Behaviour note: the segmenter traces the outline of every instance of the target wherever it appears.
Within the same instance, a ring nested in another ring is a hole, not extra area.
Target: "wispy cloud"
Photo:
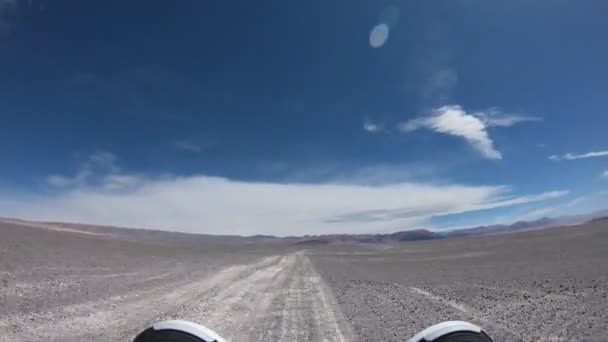
[[[361,166],[356,166],[350,163],[345,164],[340,162],[325,162],[323,163],[314,165],[304,164],[295,164],[291,163],[279,165],[273,164],[266,166],[261,171],[265,173],[276,174],[278,182],[285,183],[325,183],[359,185],[368,186],[374,186],[395,184],[413,181],[431,183],[438,180],[443,169],[446,165],[444,163],[440,169],[437,165],[426,163],[406,163],[402,164],[388,163],[378,163],[373,165]]]
[[[510,114],[503,114],[495,108],[486,112],[474,112],[468,113],[460,105],[451,105],[438,108],[433,111],[430,116],[413,119],[399,124],[398,127],[402,132],[408,133],[422,128],[431,130],[436,132],[460,137],[464,138],[468,143],[486,158],[491,159],[502,159],[501,153],[495,149],[493,140],[490,138],[487,128],[496,126],[501,127],[508,127],[524,121],[537,121],[541,118],[521,116]]]
[[[583,196],[579,196],[561,203],[556,203],[553,205],[536,209],[510,219],[512,221],[516,221],[538,219],[545,216],[552,216],[554,217],[564,215],[568,215],[593,211],[595,206],[593,203],[602,203],[602,192],[597,192],[589,194]]]
[[[484,112],[476,112],[471,114],[477,117],[488,127],[509,127],[522,122],[535,121],[543,121],[540,117],[520,115],[518,114],[503,113],[503,112],[497,109],[491,109]]]
[[[570,207],[575,206],[583,202],[589,198],[585,196],[579,196],[581,197],[577,197],[567,202],[562,206],[565,207]]]
[[[118,158],[114,153],[105,151],[99,151],[91,155],[90,155],[87,162],[85,162],[85,167],[91,168],[94,167],[99,167],[109,169],[113,171],[117,170],[118,168],[117,164]]]
[[[119,158],[114,154],[107,151],[97,151],[86,158],[79,166],[75,174],[70,176],[62,175],[51,175],[46,178],[46,183],[53,187],[59,188],[80,187],[89,185],[89,183],[96,180],[97,176],[102,174],[111,175],[120,172],[120,169],[117,164]]]
[[[253,182],[201,175],[182,177],[153,177],[126,173],[116,166],[114,158],[100,154],[87,160],[98,168],[86,167],[81,169],[93,173],[76,182],[79,176],[63,177],[73,181],[55,180],[56,184],[66,186],[61,190],[45,195],[21,195],[1,196],[0,215],[43,220],[51,220],[175,230],[190,232],[227,234],[251,234],[262,233],[280,235],[300,234],[361,233],[373,231],[391,231],[423,226],[434,216],[468,212],[541,201],[562,196],[565,192],[556,191],[522,196],[512,194],[509,188],[504,186],[476,186],[455,184],[402,181],[389,184],[359,184],[342,182],[302,183]],[[105,173],[100,171],[102,167],[97,165],[105,165]],[[111,159],[113,164],[107,167]]]
[[[443,206],[439,204],[430,211],[425,211],[425,209],[401,208],[394,210],[383,209],[349,213],[347,216],[337,217],[332,218],[332,222],[339,222],[360,221],[371,222],[381,220],[385,220],[396,219],[406,217],[412,217],[425,218],[431,216],[438,216],[460,214],[467,212],[491,209],[545,201],[551,199],[558,198],[567,195],[570,191],[552,191],[535,195],[508,197],[510,198],[497,200],[488,199],[482,203],[467,206],[463,208],[459,208],[452,206],[447,203]]]
[[[550,160],[556,161],[565,160],[573,160],[591,158],[600,157],[604,157],[608,156],[608,151],[596,151],[594,152],[590,152],[579,154],[565,153],[567,154],[561,155],[552,155],[547,158]]]
[[[74,179],[58,175],[51,175],[47,177],[46,182],[50,185],[54,187],[66,187],[74,184],[75,183]]]
[[[366,118],[363,122],[363,129],[366,131],[370,133],[378,133],[382,131],[383,131],[384,127],[382,123],[373,122],[372,120]]]
[[[140,184],[141,178],[137,176],[133,175],[117,174],[111,174],[104,176],[101,183],[101,187],[106,190],[123,190],[133,188]]]
[[[181,140],[173,142],[173,146],[176,148],[184,151],[197,152],[197,153],[202,151],[202,147],[201,145],[189,140]]]
[[[608,179],[608,170],[606,170],[601,173],[601,178],[603,178]]]
[[[555,206],[551,206],[549,207],[545,207],[533,210],[517,217],[517,221],[523,221],[539,219],[548,215],[555,213],[556,211],[559,207]]]
[[[517,205],[542,201],[555,199],[563,197],[569,194],[571,192],[568,190],[556,190],[534,195],[527,195],[515,197],[507,198],[503,198],[478,205],[476,209],[480,210],[485,209],[492,209],[501,207]]]
[[[493,143],[488,134],[484,123],[477,117],[467,113],[458,105],[444,106],[437,109],[433,112],[431,116],[414,119],[400,124],[399,129],[404,132],[411,132],[423,128],[429,129],[437,132],[461,137],[467,140],[467,142],[488,159],[502,159],[501,153],[496,150]]]
[[[458,73],[454,68],[444,67],[432,71],[428,76],[428,77],[422,88],[422,94],[425,99],[442,102],[449,99],[453,88],[458,84]]]

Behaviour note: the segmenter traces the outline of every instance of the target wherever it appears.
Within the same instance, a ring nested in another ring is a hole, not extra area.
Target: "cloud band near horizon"
[[[63,183],[56,191],[46,195],[21,193],[0,197],[0,215],[37,220],[70,222],[144,228],[197,233],[246,235],[267,234],[280,236],[314,234],[387,232],[419,228],[431,228],[429,221],[431,217],[511,206],[554,199],[567,195],[569,191],[550,191],[538,194],[515,195],[508,186],[477,186],[458,184],[436,184],[409,181],[375,185],[351,184],[342,182],[303,183],[251,182],[204,175],[156,178],[122,172],[113,164],[107,165],[108,158],[100,160],[91,157],[104,165],[103,173],[86,163],[89,173],[85,178]]]

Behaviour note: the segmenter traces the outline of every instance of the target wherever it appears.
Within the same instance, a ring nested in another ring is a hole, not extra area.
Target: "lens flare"
[[[378,24],[371,30],[369,38],[369,42],[371,47],[375,48],[379,48],[383,46],[386,42],[388,40],[390,28],[385,24]]]

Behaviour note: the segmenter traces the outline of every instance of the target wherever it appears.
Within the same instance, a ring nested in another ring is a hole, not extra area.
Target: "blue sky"
[[[442,229],[596,210],[608,203],[608,115],[608,47],[605,43],[607,3],[595,1],[395,1],[217,2],[0,0],[0,216],[110,224],[199,232],[242,234],[269,233],[278,235],[345,232],[383,232],[415,228]]]

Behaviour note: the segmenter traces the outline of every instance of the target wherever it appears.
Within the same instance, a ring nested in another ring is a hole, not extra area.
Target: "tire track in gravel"
[[[425,328],[433,324],[448,320],[464,320],[480,325],[494,335],[503,337],[505,341],[519,341],[523,340],[517,329],[505,322],[476,309],[466,303],[458,302],[418,287],[405,286],[394,282],[363,280],[355,280],[341,284],[342,288],[337,290],[338,300],[342,309],[351,323],[353,329],[360,340],[403,341]]]
[[[515,341],[517,329],[511,327],[486,313],[478,311],[471,307],[465,304],[448,299],[416,287],[405,287],[399,284],[393,284],[396,286],[410,291],[414,295],[450,308],[458,312],[469,319],[475,321],[482,323],[486,330],[490,327],[491,329],[498,330],[505,335],[510,336],[511,340]]]
[[[165,319],[184,319],[203,324],[223,335],[228,341],[332,341],[341,342],[355,340],[329,289],[314,268],[307,256],[299,252],[283,256],[268,257],[252,264],[232,266],[208,276],[204,274],[193,274],[190,279],[179,283],[170,283],[147,290],[114,296],[104,300],[73,305],[49,312],[11,317],[7,320],[0,320],[0,329],[8,327],[9,340],[18,342],[31,341],[128,341],[140,330],[155,321]]]
[[[330,340],[342,342],[355,340],[355,336],[351,328],[347,323],[346,319],[341,310],[338,310],[339,306],[333,295],[332,291],[315,269],[310,259],[307,257],[303,259],[306,269],[309,273],[308,278],[313,286],[313,291],[319,295],[309,297],[314,299],[315,317],[321,329],[317,330],[321,333],[321,340],[325,341],[327,336],[334,336]]]
[[[169,315],[164,315],[161,319],[184,319],[203,324],[217,332],[228,340],[237,341],[246,340],[249,336],[254,335],[259,326],[265,319],[273,298],[279,288],[285,284],[287,273],[293,261],[293,256],[284,256],[278,263],[259,269],[248,275],[230,283],[225,283],[211,291],[202,292],[195,300]]]
[[[48,312],[14,315],[0,319],[0,331],[12,341],[20,342],[45,340],[50,341],[125,341],[140,329],[149,324],[168,312],[173,312],[178,308],[194,300],[202,293],[211,291],[278,262],[279,257],[267,257],[258,262],[246,265],[239,265],[226,268],[209,277],[206,270],[201,274],[193,270],[190,276],[179,282],[171,282],[141,291],[133,291],[100,300],[62,307]]]
[[[275,265],[262,269],[230,285],[211,296],[205,295],[196,304],[183,307],[175,316],[180,318],[202,323],[214,330],[230,341],[332,341],[341,342],[354,340],[332,295],[306,256],[300,253],[295,253],[284,257]]]

